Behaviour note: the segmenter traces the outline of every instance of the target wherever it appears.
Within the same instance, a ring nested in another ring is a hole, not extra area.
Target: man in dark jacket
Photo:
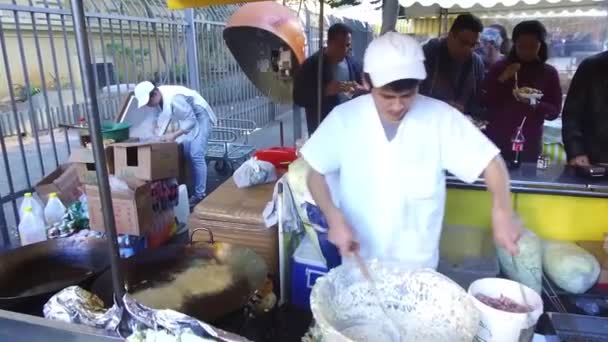
[[[585,59],[579,66],[571,82],[562,116],[563,123],[562,134],[568,160],[571,165],[587,166],[593,163],[608,163],[608,51]]]
[[[323,51],[324,57],[322,83],[323,89],[322,108],[320,117],[321,122],[335,106],[346,101],[352,97],[352,92],[346,90],[348,82],[356,82],[361,85],[361,67],[349,55],[351,48],[351,29],[340,22],[331,26],[328,31],[327,46]],[[293,93],[294,102],[305,109],[309,136],[318,128],[319,118],[317,113],[318,103],[318,73],[319,51],[304,62],[295,79]]]
[[[482,115],[478,103],[484,71],[483,59],[473,51],[478,45],[479,36],[483,29],[481,21],[476,17],[470,14],[462,14],[456,18],[446,38],[434,39],[425,44],[423,48],[427,73],[427,78],[420,87],[421,94],[446,102],[466,114],[478,117]]]

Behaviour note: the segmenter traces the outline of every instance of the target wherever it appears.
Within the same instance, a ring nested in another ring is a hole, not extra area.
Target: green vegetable
[[[497,247],[498,258],[502,269],[509,279],[519,282],[527,286],[541,294],[542,288],[542,244],[541,240],[536,234],[526,229],[518,242],[519,252],[518,256],[511,256],[504,248]]]
[[[580,294],[586,292],[597,282],[600,272],[600,267],[599,263],[594,256],[574,243],[557,241],[545,241],[543,247],[543,266],[548,277],[558,286],[564,290],[574,294]]]

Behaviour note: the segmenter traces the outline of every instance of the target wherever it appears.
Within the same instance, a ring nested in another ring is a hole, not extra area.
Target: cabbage
[[[599,263],[594,256],[579,246],[571,242],[551,241],[544,241],[543,266],[548,277],[559,287],[568,292],[575,294],[580,294],[585,292],[595,285],[598,279],[600,272],[600,267]]]
[[[541,294],[542,288],[542,244],[541,240],[536,234],[529,230],[525,230],[518,242],[519,254],[515,256],[511,256],[509,252],[500,247],[497,247],[497,252],[502,271],[504,272],[509,279],[519,282],[527,286]]]

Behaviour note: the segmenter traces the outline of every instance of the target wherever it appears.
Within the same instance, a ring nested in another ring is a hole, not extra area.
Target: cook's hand
[[[448,105],[449,104],[453,107],[457,109],[462,113],[464,113],[464,106],[459,103],[452,101],[448,101]]]
[[[353,252],[358,250],[358,244],[354,240],[353,230],[342,213],[337,211],[327,217],[329,228],[328,237],[329,241],[335,245],[339,250],[340,254],[345,257],[350,256]]]
[[[342,89],[340,82],[336,81],[332,81],[326,86],[325,91],[325,95],[330,96],[334,96],[341,92],[341,87]]]
[[[572,166],[590,166],[591,164],[589,159],[587,155],[580,155],[582,156],[578,156],[570,160],[569,163]]]
[[[499,77],[498,79],[500,82],[504,82],[513,78],[518,71],[520,70],[521,66],[522,65],[518,63],[515,63],[508,65]]]
[[[171,142],[175,141],[176,137],[174,134],[170,133],[169,133],[162,136],[161,137],[161,141],[164,142]]]
[[[520,252],[517,243],[522,233],[523,228],[520,220],[511,210],[493,209],[492,214],[494,239],[497,246],[502,247],[512,255],[516,255]]]

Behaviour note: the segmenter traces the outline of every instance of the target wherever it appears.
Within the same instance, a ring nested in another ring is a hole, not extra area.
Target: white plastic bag
[[[276,170],[273,164],[253,158],[244,163],[234,172],[233,179],[238,188],[245,188],[273,182],[277,180]]]
[[[498,247],[497,250],[498,258],[502,269],[509,279],[519,282],[531,288],[540,294],[542,290],[542,241],[536,234],[526,228],[518,242],[519,254],[512,257],[505,249]]]
[[[587,291],[596,284],[600,273],[600,264],[594,256],[581,247],[571,242],[559,241],[545,241],[543,245],[543,264],[545,272],[554,283],[562,289],[574,294],[580,294]]]

